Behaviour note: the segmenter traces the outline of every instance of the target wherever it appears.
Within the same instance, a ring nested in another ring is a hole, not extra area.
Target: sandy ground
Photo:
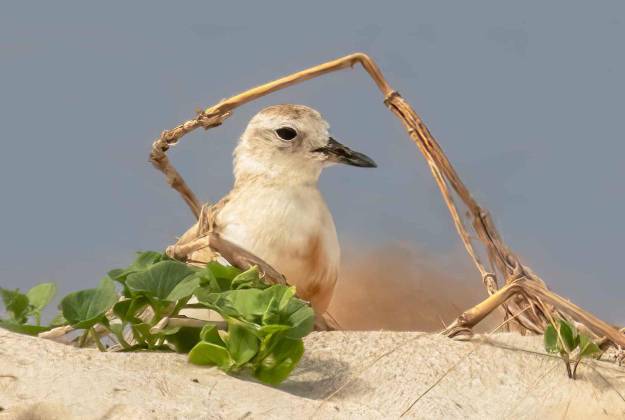
[[[434,334],[386,332],[332,332],[314,333],[306,338],[306,353],[300,365],[289,380],[278,388],[265,386],[246,377],[230,377],[213,368],[197,367],[187,363],[184,355],[161,353],[101,353],[93,349],[78,349],[41,339],[18,335],[0,329],[0,419],[167,419],[308,418],[331,419],[356,418],[398,418],[403,412],[407,418],[470,418],[491,419],[514,418],[625,418],[625,369],[605,361],[593,361],[580,367],[578,381],[569,380],[559,359],[543,354],[540,337],[523,337],[512,334],[479,337],[470,342],[458,342]]]

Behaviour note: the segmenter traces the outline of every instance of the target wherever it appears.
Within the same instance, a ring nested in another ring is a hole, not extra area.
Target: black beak
[[[377,167],[377,164],[370,158],[364,154],[354,151],[340,143],[331,137],[330,136],[328,145],[311,151],[325,154],[329,158],[327,160],[359,167]]]

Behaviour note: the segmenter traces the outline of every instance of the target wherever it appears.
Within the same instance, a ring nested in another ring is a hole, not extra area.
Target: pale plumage
[[[337,162],[369,167],[376,166],[371,159],[340,144],[329,136],[328,125],[314,109],[299,105],[278,105],[266,108],[253,117],[242,136],[234,153],[234,167],[235,183],[232,191],[212,208],[210,217],[212,229],[226,239],[246,249],[264,260],[286,276],[288,282],[296,286],[298,296],[310,302],[317,313],[325,312],[330,302],[337,279],[340,259],[340,250],[333,219],[317,186],[318,179],[323,168]],[[191,254],[191,260],[206,262],[216,257],[207,248]],[[179,239],[182,242],[197,235],[197,223]]]

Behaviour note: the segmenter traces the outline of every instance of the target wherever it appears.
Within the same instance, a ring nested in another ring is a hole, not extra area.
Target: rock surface
[[[348,332],[314,333],[305,339],[306,353],[295,373],[278,388],[265,386],[245,376],[237,377],[228,376],[213,368],[198,367],[188,364],[184,355],[161,353],[101,353],[93,349],[78,349],[41,339],[17,335],[0,329],[0,419],[158,419],[317,418],[321,419],[366,418],[397,418],[404,413],[406,418],[516,418],[625,418],[625,370],[608,361],[591,361],[579,367],[577,382],[567,379],[561,360],[544,354],[540,337],[523,337],[507,333],[478,338],[468,342],[458,342],[434,334],[383,332]]]

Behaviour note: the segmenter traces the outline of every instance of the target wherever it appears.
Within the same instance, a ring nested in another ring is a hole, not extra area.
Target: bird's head
[[[340,163],[361,167],[377,167],[372,159],[341,144],[330,136],[328,124],[316,110],[302,105],[283,104],[267,107],[253,117],[246,128],[234,153],[235,159],[235,177],[238,181],[249,178],[278,179],[291,183],[307,183],[316,182],[323,168],[335,163]]]

